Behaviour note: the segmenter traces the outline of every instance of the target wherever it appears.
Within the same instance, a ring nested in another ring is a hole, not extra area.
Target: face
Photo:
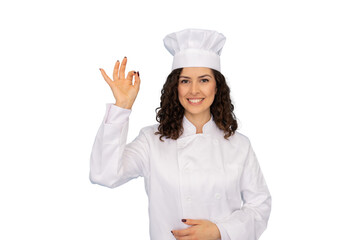
[[[205,118],[210,117],[210,107],[214,100],[215,95],[217,90],[216,85],[216,81],[211,69],[203,67],[187,67],[182,70],[179,78],[178,91],[178,95],[180,103],[184,107],[185,111],[185,116],[194,118],[195,117]]]

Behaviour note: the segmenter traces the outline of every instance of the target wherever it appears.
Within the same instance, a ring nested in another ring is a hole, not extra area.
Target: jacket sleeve
[[[121,108],[111,103],[106,103],[106,113],[96,135],[95,141],[94,141],[90,158],[90,171],[89,178],[92,183],[97,184],[111,188],[117,187],[127,182],[132,179],[140,176],[144,176],[147,172],[148,150],[148,144],[142,128],[139,135],[131,143],[126,144],[129,122],[130,109]]]
[[[271,197],[267,186],[255,154],[250,144],[240,180],[240,186],[241,196],[243,203],[242,207],[239,209],[234,211],[231,215],[224,219],[214,223],[218,226],[221,236],[221,240],[256,240],[260,238],[261,234],[265,231],[270,214],[271,208]]]

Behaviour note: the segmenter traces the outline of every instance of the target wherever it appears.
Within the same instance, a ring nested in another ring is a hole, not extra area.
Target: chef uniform
[[[142,128],[138,136],[130,143],[126,143],[130,115],[132,110],[119,107],[111,103],[107,103],[104,117],[96,136],[91,154],[90,165],[90,181],[110,188],[115,188],[139,176],[144,177],[145,189],[148,197],[150,236],[152,240],[166,240],[175,239],[170,231],[191,227],[183,223],[180,219],[206,219],[216,224],[220,232],[222,240],[257,240],[266,228],[271,208],[271,197],[255,154],[248,138],[238,132],[225,140],[223,131],[218,128],[211,114],[211,119],[203,126],[202,133],[196,133],[196,127],[184,116],[182,121],[184,132],[177,140],[163,137],[163,142],[159,140],[159,135],[154,134],[158,129],[158,124]],[[220,71],[219,55],[226,38],[223,35],[214,31],[197,29],[185,29],[185,30],[167,35],[164,40],[165,46],[174,56],[173,69],[181,67],[197,66],[210,67]]]

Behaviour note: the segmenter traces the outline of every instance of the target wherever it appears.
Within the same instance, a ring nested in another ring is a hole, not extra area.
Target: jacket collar
[[[184,115],[182,123],[184,129],[183,133],[180,137],[180,138],[192,135],[196,135],[196,128]],[[211,119],[206,123],[204,125],[202,131],[204,132],[201,134],[216,134],[218,131],[219,130],[214,120],[213,121],[213,116],[211,113]]]

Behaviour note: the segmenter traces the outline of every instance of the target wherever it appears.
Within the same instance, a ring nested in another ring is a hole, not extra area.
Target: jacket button
[[[213,139],[213,143],[216,145],[218,145],[219,141],[217,139]]]
[[[221,197],[220,193],[216,193],[215,196],[216,199],[220,199]]]

